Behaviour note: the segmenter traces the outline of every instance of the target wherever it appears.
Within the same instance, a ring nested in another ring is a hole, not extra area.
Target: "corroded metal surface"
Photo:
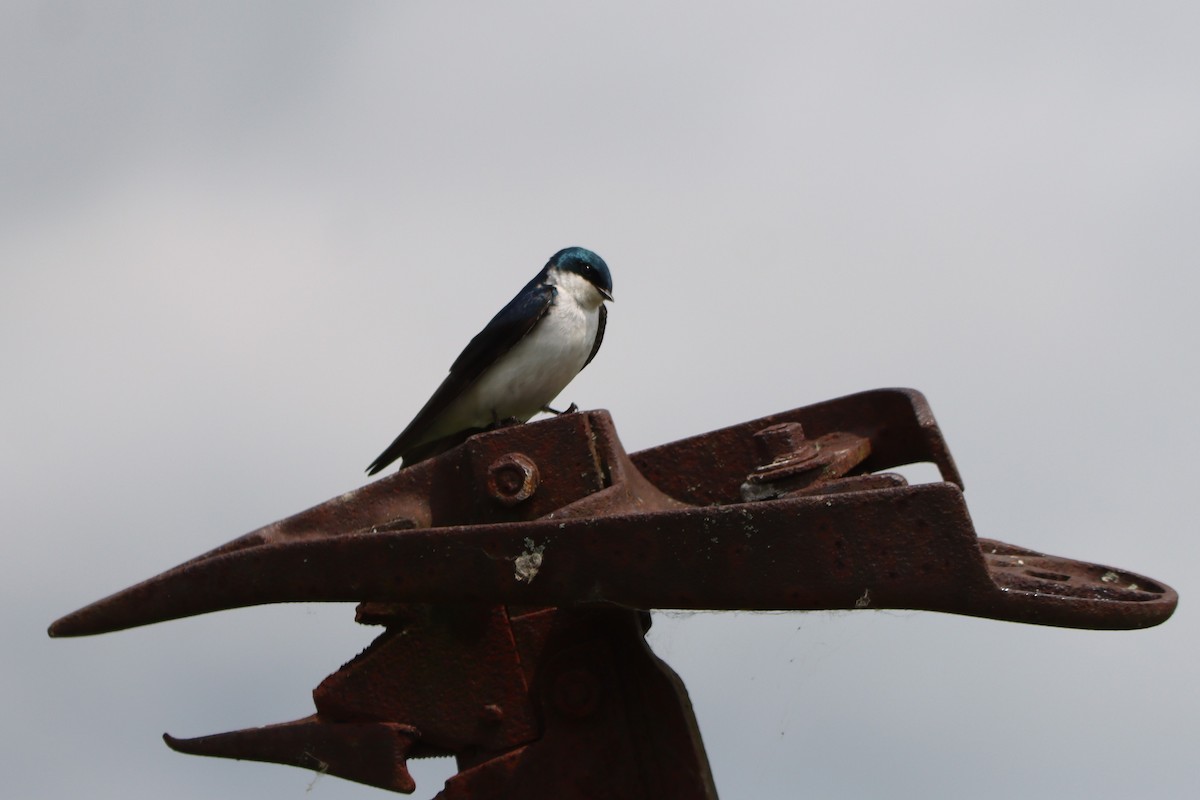
[[[480,434],[453,450],[245,536],[55,622],[53,636],[93,634],[235,607],[287,601],[359,601],[358,621],[386,627],[376,642],[315,690],[316,715],[292,723],[167,743],[182,751],[319,767],[333,774],[397,791],[412,791],[405,758],[453,753],[460,769],[439,798],[551,797],[715,798],[700,737],[682,683],[644,644],[644,609],[920,609],[1066,627],[1126,629],[1157,625],[1169,617],[1178,599],[1170,587],[1126,571],[1043,554],[977,537],[962,495],[962,481],[923,396],[911,390],[877,390],[790,411],[627,456],[605,411],[578,413]],[[937,465],[943,481],[911,487],[885,469],[924,460]]]

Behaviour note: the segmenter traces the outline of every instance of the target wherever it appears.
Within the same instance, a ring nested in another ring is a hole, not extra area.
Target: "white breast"
[[[485,427],[497,421],[510,418],[526,421],[552,402],[584,366],[592,349],[599,326],[599,307],[603,299],[587,284],[598,303],[585,294],[580,303],[583,286],[559,284],[555,301],[531,332],[480,376],[476,383],[451,404],[427,439],[469,427]]]

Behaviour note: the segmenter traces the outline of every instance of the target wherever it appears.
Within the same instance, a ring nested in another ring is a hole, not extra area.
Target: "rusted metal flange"
[[[1157,625],[1172,615],[1178,596],[1162,583],[1122,570],[1044,554],[976,536],[962,493],[962,481],[927,404],[919,392],[893,389],[867,392],[770,416],[627,456],[606,411],[576,413],[474,436],[460,447],[256,531],[54,622],[52,637],[94,634],[235,607],[290,601],[359,601],[358,621],[385,626],[378,640],[315,690],[316,715],[289,723],[188,740],[166,738],[179,751],[304,765],[394,791],[413,791],[406,758],[453,753],[461,769],[438,798],[593,796],[603,774],[605,795],[632,798],[716,798],[697,727],[681,682],[645,647],[646,609],[920,609],[1064,627],[1128,629]],[[936,464],[943,481],[913,486],[887,469],[917,461]]]

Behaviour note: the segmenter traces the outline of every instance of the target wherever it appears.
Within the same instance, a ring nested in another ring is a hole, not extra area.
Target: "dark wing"
[[[556,293],[554,286],[542,285],[540,274],[499,312],[480,333],[475,336],[451,366],[449,374],[412,421],[367,469],[368,475],[374,475],[399,458],[414,462],[442,451],[426,452],[427,448],[421,441],[438,416],[458,397],[477,380],[486,369],[524,337],[550,308]]]
[[[584,365],[585,368],[594,358],[599,350],[605,333],[607,310],[605,305],[601,304],[599,310],[598,326],[592,349]]]

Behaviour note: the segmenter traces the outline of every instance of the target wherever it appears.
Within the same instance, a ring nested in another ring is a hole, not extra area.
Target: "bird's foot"
[[[501,419],[494,419],[490,426],[489,425],[488,430],[494,430],[515,425],[523,424],[523,420],[513,416],[511,416]]]
[[[541,411],[556,415],[568,414],[577,412],[579,408],[576,403],[571,403],[567,409],[561,411],[554,409],[548,405],[542,407]]]

